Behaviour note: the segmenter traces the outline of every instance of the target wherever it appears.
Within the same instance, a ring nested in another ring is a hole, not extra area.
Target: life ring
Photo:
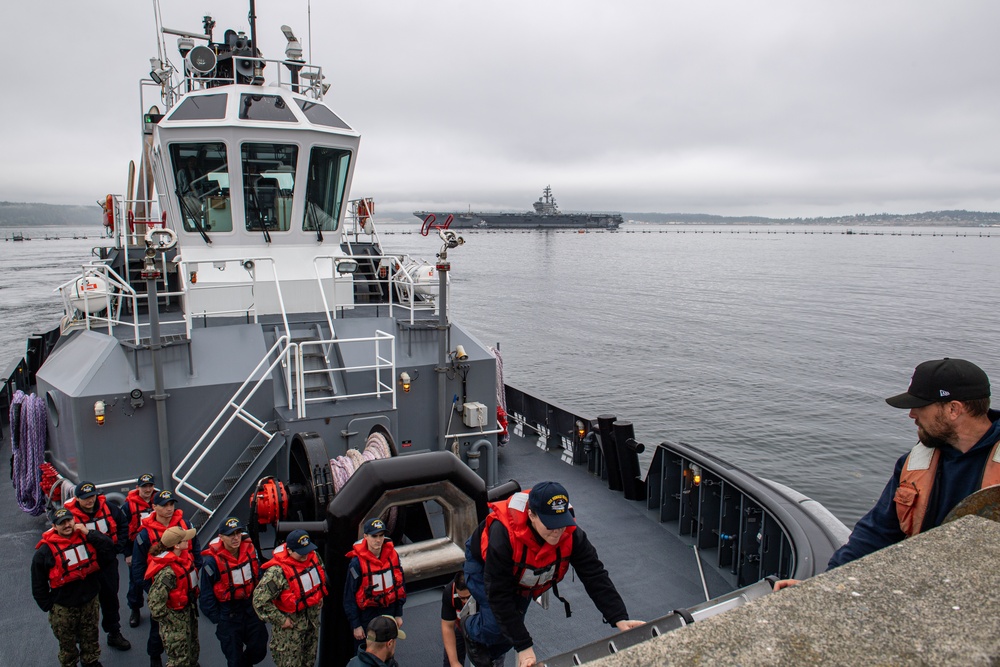
[[[114,199],[113,195],[109,194],[106,197],[104,208],[104,226],[107,227],[109,232],[114,232]]]

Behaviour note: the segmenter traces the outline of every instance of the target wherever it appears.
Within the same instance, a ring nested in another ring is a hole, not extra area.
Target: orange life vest
[[[263,565],[264,570],[276,565],[281,569],[289,586],[274,600],[275,607],[286,614],[296,613],[317,604],[328,594],[326,574],[315,551],[311,552],[305,561],[300,561],[289,555],[285,544],[280,544],[274,548],[271,559]]]
[[[493,522],[498,521],[506,528],[511,544],[514,561],[514,575],[517,580],[520,594],[536,598],[563,579],[569,567],[569,560],[572,550],[572,535],[577,526],[570,526],[565,529],[557,545],[551,545],[546,542],[539,543],[529,524],[527,509],[528,494],[521,492],[497,503],[490,503],[491,513],[487,516],[481,539],[482,559],[486,560],[489,530]]]
[[[910,538],[920,532],[928,509],[940,456],[940,451],[918,442],[907,457],[900,474],[900,482],[895,494],[894,499],[901,530]],[[980,488],[1000,484],[1000,440],[994,446],[983,472]]]
[[[149,560],[145,576],[146,579],[153,580],[160,571],[168,567],[173,570],[176,581],[175,587],[168,592],[167,607],[174,610],[182,610],[197,600],[199,593],[196,571],[194,565],[193,557],[190,550],[186,549],[179,556],[171,550],[165,551]]]
[[[83,579],[99,570],[96,550],[79,532],[74,530],[70,536],[64,537],[57,533],[53,527],[44,532],[36,548],[47,545],[51,551],[55,560],[55,564],[49,571],[49,587],[55,589],[72,582]]]
[[[231,600],[242,600],[250,598],[259,578],[259,562],[253,544],[248,540],[241,541],[238,551],[234,557],[224,545],[218,536],[209,543],[209,547],[202,552],[203,556],[214,557],[219,569],[219,579],[213,584],[213,591],[217,599],[221,602],[227,602]]]
[[[345,555],[349,557],[358,557],[361,577],[356,592],[356,602],[359,609],[386,607],[406,599],[403,575],[398,556],[390,539],[385,540],[378,559],[368,549],[363,538],[354,544],[352,550]]]
[[[95,530],[111,538],[113,542],[117,545],[117,525],[112,515],[104,495],[96,495],[95,512],[92,516],[86,512],[79,506],[77,498],[72,498],[63,505],[72,513],[76,521],[84,525],[90,530]]]
[[[177,509],[173,514],[168,525],[165,526],[157,520],[156,515],[152,513],[140,522],[140,529],[145,528],[150,538],[150,545],[159,540],[167,528],[177,526],[185,530],[191,527],[183,518],[183,510]],[[194,542],[193,539],[189,544],[187,550],[193,554]]]
[[[133,541],[141,528],[140,523],[153,513],[153,507],[150,501],[143,500],[138,489],[133,489],[127,494],[126,501],[129,508],[130,516],[128,535],[128,540]]]

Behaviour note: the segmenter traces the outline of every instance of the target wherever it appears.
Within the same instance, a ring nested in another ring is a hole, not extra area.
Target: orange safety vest
[[[156,516],[152,513],[140,522],[140,529],[145,528],[150,538],[150,545],[160,539],[167,528],[177,526],[186,530],[190,528],[188,522],[183,519],[183,510],[177,509],[173,514],[168,525],[165,526],[157,520]],[[193,539],[189,544],[187,550],[193,554],[194,544]]]
[[[49,585],[52,590],[72,582],[84,579],[99,570],[96,549],[76,530],[68,537],[63,537],[57,533],[53,527],[44,532],[36,546],[36,550],[44,544],[48,546],[54,556],[55,564],[49,571]]]
[[[249,540],[241,541],[238,552],[234,557],[224,545],[218,536],[209,543],[209,547],[202,552],[203,556],[214,557],[219,569],[219,579],[213,584],[213,591],[217,599],[221,602],[227,602],[231,600],[244,600],[250,598],[258,580],[260,567],[255,548]]]
[[[527,511],[528,494],[521,492],[513,495],[506,500],[490,504],[491,513],[487,516],[481,539],[482,558],[485,562],[488,549],[489,529],[493,522],[498,521],[506,528],[511,544],[514,561],[514,574],[521,595],[536,598],[563,579],[569,567],[569,560],[572,550],[572,535],[577,526],[568,526],[556,546],[545,542],[539,543],[530,526]]]
[[[918,442],[908,455],[900,474],[900,482],[895,494],[894,499],[901,530],[910,538],[920,532],[927,513],[940,456],[940,451]],[[1000,484],[1000,440],[994,446],[983,472],[980,488]]]
[[[84,525],[90,530],[95,530],[110,537],[113,543],[117,544],[117,525],[112,515],[104,495],[96,495],[95,513],[91,515],[87,513],[79,506],[77,498],[72,498],[63,505],[72,513],[76,521]]]
[[[326,574],[315,551],[311,552],[305,561],[299,561],[290,555],[285,544],[280,544],[274,548],[271,559],[263,565],[264,570],[273,566],[280,567],[289,586],[274,601],[275,607],[286,614],[297,613],[317,604],[328,594]]]
[[[386,607],[406,599],[403,574],[397,553],[391,540],[386,539],[378,558],[368,550],[365,540],[363,538],[354,544],[351,551],[345,555],[349,558],[357,556],[361,570],[361,576],[356,593],[356,602],[359,609]]]
[[[134,541],[136,536],[141,528],[140,523],[153,513],[153,507],[150,501],[143,500],[138,489],[133,489],[127,494],[126,501],[129,508],[130,516],[128,535],[129,541]]]
[[[166,551],[150,559],[146,572],[145,578],[152,581],[159,572],[168,567],[173,570],[176,581],[174,588],[169,591],[167,602],[167,607],[174,610],[183,610],[198,599],[199,591],[193,557],[189,549],[185,549],[179,556],[171,550]]]

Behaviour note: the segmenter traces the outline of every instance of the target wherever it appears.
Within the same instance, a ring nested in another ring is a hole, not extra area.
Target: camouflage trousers
[[[49,612],[49,623],[59,644],[58,660],[62,667],[76,667],[78,660],[82,660],[85,665],[98,662],[100,658],[99,631],[99,602],[96,595],[92,600],[79,607],[69,607],[55,604]]]
[[[273,627],[272,636],[270,644],[272,658],[277,667],[314,667],[316,662],[319,636],[319,611],[311,608],[292,615],[293,627],[288,629]]]
[[[197,612],[193,604],[182,610],[175,610],[169,609],[166,615],[158,619],[160,636],[166,653],[169,659],[169,664],[173,667],[194,667],[198,664],[200,652]]]

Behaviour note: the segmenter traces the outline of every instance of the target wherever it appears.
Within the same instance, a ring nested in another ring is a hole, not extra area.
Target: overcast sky
[[[333,84],[326,101],[363,136],[352,195],[375,197],[382,212],[431,208],[526,209],[550,183],[563,209],[754,214],[780,217],[953,209],[1000,210],[1000,38],[1000,2],[876,1],[781,2],[637,0],[313,1],[311,54]],[[85,2],[4,2],[1,11],[4,103],[0,105],[0,200],[88,204],[109,192],[125,192],[128,160],[139,158],[139,83],[156,51],[152,0],[89,0]],[[165,26],[199,32],[206,11],[217,19],[216,37],[227,27],[248,30],[246,1],[165,0],[162,12]],[[257,0],[259,43],[266,57],[282,57],[285,43],[278,27],[287,22],[310,49],[307,0]],[[179,62],[173,36],[167,42],[172,60]]]

